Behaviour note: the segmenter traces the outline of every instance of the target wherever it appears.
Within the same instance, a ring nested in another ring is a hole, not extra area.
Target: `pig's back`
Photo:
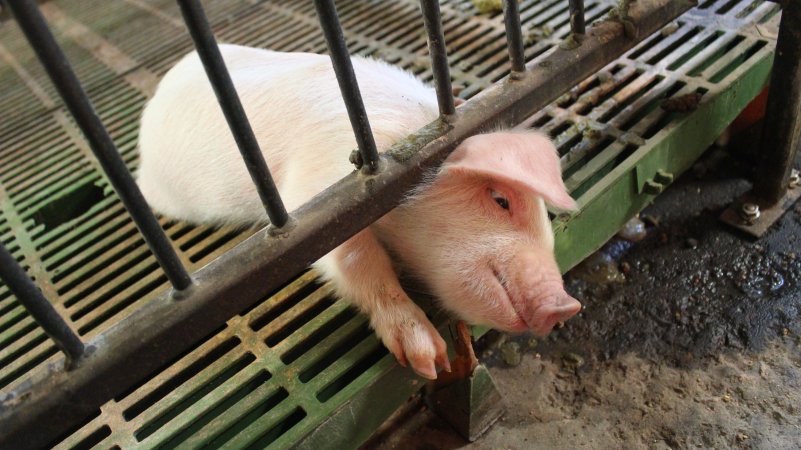
[[[193,51],[167,73],[143,113],[140,132],[140,163],[138,182],[148,202],[158,211],[170,217],[197,222],[240,223],[262,222],[266,220],[263,208],[197,55]],[[288,209],[292,210],[352,170],[348,157],[356,144],[328,56],[302,53],[282,53],[231,45],[221,45],[220,49],[252,127]],[[438,112],[433,90],[405,72],[377,61],[352,58],[364,101],[379,150],[384,150],[393,142],[433,120]]]

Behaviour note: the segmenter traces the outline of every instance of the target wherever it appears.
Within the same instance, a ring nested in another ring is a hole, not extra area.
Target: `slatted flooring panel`
[[[319,285],[310,271],[251,310],[231,319],[225,327],[121,397],[110,401],[80,427],[55,444],[57,448],[196,448],[201,445],[281,448],[312,429],[392,361],[359,314],[332,299],[329,287]],[[95,336],[167,288],[167,281],[93,158],[83,137],[13,22],[0,24],[0,105],[4,119],[0,124],[0,239],[28,271],[84,340]],[[578,199],[634,152],[670,131],[683,114],[661,110],[662,99],[689,93],[715,93],[751,65],[771,55],[780,10],[774,3],[746,0],[708,0],[652,37],[521,124],[548,132],[559,147],[566,185]],[[48,2],[42,9],[127,164],[135,171],[138,117],[156,81],[192,47],[174,0],[63,0]],[[429,82],[432,78],[422,21],[415,1],[337,1],[350,52],[398,64]],[[310,0],[204,2],[218,40],[285,51],[325,52],[325,44]],[[478,14],[470,0],[440,2],[453,80],[466,100],[509,74],[502,18],[499,14]],[[15,388],[32,369],[59,357],[54,347],[5,287],[0,285],[0,392]],[[218,229],[160,220],[182,261],[194,271],[252,234],[253,230]],[[523,0],[520,5],[528,62],[544,56],[570,33],[566,0]],[[609,0],[585,1],[588,23],[602,18],[615,4]]]

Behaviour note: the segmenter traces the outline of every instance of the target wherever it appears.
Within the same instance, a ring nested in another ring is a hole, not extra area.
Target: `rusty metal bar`
[[[6,2],[52,81],[86,138],[93,152],[120,198],[173,286],[177,290],[184,290],[193,283],[190,277],[138,188],[107,131],[100,120],[69,63],[48,27],[35,2],[28,0],[17,0]]]
[[[440,11],[438,0],[421,0],[421,8],[423,15],[424,22],[427,33],[429,53],[431,59],[436,91],[440,113],[442,116],[449,116],[455,112],[455,105],[453,96],[447,56],[447,52],[444,35],[442,27]]]
[[[219,103],[239,149],[249,173],[272,225],[278,228],[284,227],[289,220],[289,216],[278,191],[229,74],[205,14],[198,0],[177,0],[183,17]]]
[[[451,121],[436,120],[414,135],[397,143],[382,156],[385,166],[379,174],[368,179],[357,173],[350,174],[298,209],[295,215],[298,223],[281,239],[268,239],[268,230],[263,230],[195,273],[197,282],[182,301],[176,301],[167,293],[153,300],[89,342],[98,349],[84,357],[67,377],[51,365],[35,371],[23,387],[0,399],[0,418],[4,431],[0,436],[0,448],[26,448],[43,446],[93,412],[103,403],[149,375],[164,362],[174,358],[231,317],[261,300],[265,292],[277,289],[310,264],[385,214],[402,200],[407,191],[420,181],[427,171],[439,164],[465,138],[502,123],[518,123],[555,99],[564,92],[634,46],[637,42],[624,36],[623,25],[613,22],[603,22],[590,29],[582,45],[574,50],[557,48],[519,80],[497,84],[485,90],[458,109]],[[688,0],[640,0],[630,10],[631,19],[645,37],[694,5]],[[134,357],[146,354],[147,358]]]
[[[783,3],[781,20],[771,78],[761,143],[760,160],[754,185],[754,193],[768,204],[775,204],[782,198],[787,190],[792,168],[801,140],[801,1],[790,1]]]
[[[67,357],[67,365],[71,367],[73,362],[81,357],[84,352],[84,345],[78,337],[19,265],[10,252],[0,242],[0,277],[9,289],[28,312],[50,337]]]
[[[503,3],[505,28],[506,32],[508,49],[512,73],[520,73],[525,72],[525,59],[521,24],[518,4],[516,0],[504,0]]]
[[[569,0],[569,9],[571,30],[573,34],[586,34],[584,0]]]
[[[379,158],[376,146],[349,53],[333,0],[315,0],[314,2],[321,26],[323,30],[340,89],[350,120],[361,156],[364,169],[369,173],[377,172]]]

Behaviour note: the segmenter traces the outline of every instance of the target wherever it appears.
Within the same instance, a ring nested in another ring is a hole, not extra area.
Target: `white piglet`
[[[437,172],[411,194],[403,204],[314,263],[323,278],[332,282],[339,296],[369,315],[373,329],[402,365],[410,364],[420,376],[436,379],[436,365],[449,369],[445,342],[421,310],[404,291],[398,281],[400,271],[422,281],[439,300],[442,306],[466,321],[515,332],[530,330],[541,336],[580,310],[580,303],[565,293],[553,252],[553,236],[545,204],[566,210],[576,207],[562,183],[557,152],[549,140],[536,132],[509,131],[473,136],[458,146]],[[150,206],[165,216],[197,223],[253,225],[266,222],[266,215],[196,52],[186,56],[167,73],[141,116],[139,185]],[[288,210],[293,210],[354,169],[347,159],[356,144],[329,57],[314,54],[277,52],[232,45],[219,46],[256,136]],[[375,60],[353,57],[354,68],[379,151],[435,119],[438,111],[434,90],[403,70]]]

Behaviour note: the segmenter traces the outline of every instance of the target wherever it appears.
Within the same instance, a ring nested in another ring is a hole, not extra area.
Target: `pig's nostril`
[[[566,321],[579,312],[581,308],[581,304],[576,300],[571,297],[567,296],[559,299],[557,304],[549,304],[543,305],[536,309],[530,323],[531,328],[539,335],[547,335],[558,323]]]

